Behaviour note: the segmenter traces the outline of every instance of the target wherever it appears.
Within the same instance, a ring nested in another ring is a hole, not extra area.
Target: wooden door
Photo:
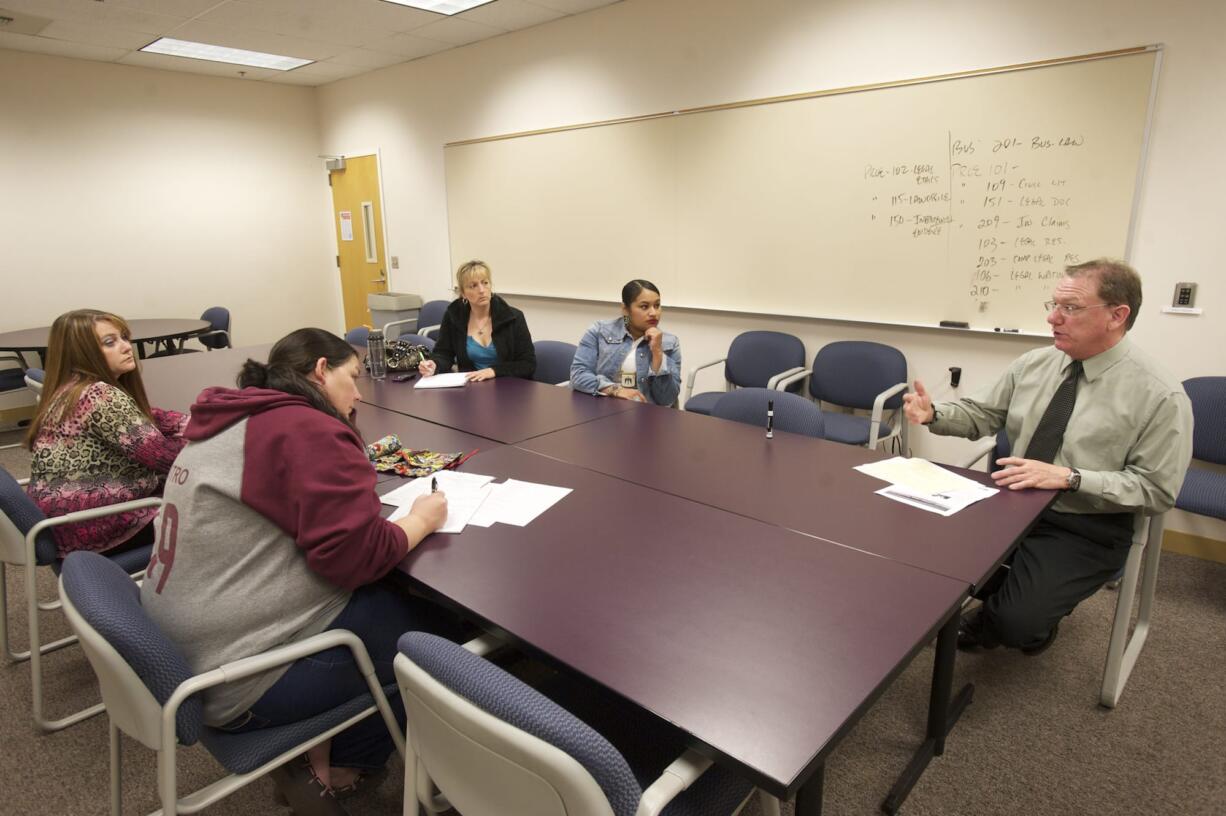
[[[334,221],[338,251],[337,261],[343,298],[345,322],[344,330],[371,323],[366,295],[388,291],[377,158],[370,156],[345,157],[345,169],[330,171],[329,176],[332,190]]]

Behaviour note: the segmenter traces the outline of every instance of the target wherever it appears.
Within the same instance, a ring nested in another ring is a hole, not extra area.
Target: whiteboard
[[[444,148],[452,266],[474,257],[490,262],[501,292],[562,298],[615,300],[624,281],[642,276],[656,282],[668,306],[911,325],[956,321],[989,331],[999,328],[1046,334],[1043,307],[1065,265],[1104,256],[1127,258],[1160,50],[1150,47],[1092,56],[599,124],[452,144]]]

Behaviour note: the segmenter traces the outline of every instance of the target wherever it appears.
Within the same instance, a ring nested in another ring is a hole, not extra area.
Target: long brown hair
[[[124,339],[130,341],[131,333],[126,321],[114,314],[92,309],[79,309],[60,315],[53,323],[49,336],[43,395],[26,437],[26,445],[31,448],[44,423],[60,423],[75,410],[85,389],[99,381],[121,389],[132,397],[140,411],[152,422],[152,414],[141,377],[139,367],[116,378],[111,372],[103,354],[95,329],[97,323],[105,321],[114,324]]]

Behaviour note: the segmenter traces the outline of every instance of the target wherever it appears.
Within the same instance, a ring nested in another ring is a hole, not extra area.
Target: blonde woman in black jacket
[[[431,376],[438,371],[450,371],[454,364],[460,372],[468,372],[467,379],[472,382],[508,376],[530,379],[534,374],[536,361],[532,338],[523,313],[492,292],[492,279],[489,266],[481,261],[474,260],[461,265],[456,274],[458,298],[450,304],[442,319],[437,343],[429,359],[422,362],[418,368],[422,376]]]

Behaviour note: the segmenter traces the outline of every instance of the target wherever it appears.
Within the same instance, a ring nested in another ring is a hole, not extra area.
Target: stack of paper
[[[437,532],[460,533],[490,494],[490,483],[494,477],[453,471],[440,471],[432,477],[419,477],[382,496],[381,502],[399,508],[388,517],[391,522],[407,515],[416,499],[429,493],[432,489],[431,478],[437,479],[439,489],[446,493],[448,505],[448,517]]]
[[[466,373],[462,372],[449,372],[445,373],[441,373],[428,377],[420,377],[414,385],[414,389],[427,389],[461,387],[466,385],[468,381]]]
[[[945,469],[929,461],[918,458],[906,458],[902,456],[858,466],[854,469],[892,484],[875,492],[880,495],[925,510],[945,516],[949,516],[975,503],[998,493],[998,489],[986,486]]]
[[[486,527],[499,522],[524,527],[572,491],[570,489],[509,479],[503,484],[492,484],[493,477],[455,471],[441,471],[435,474],[439,490],[446,493],[448,504],[448,518],[438,532],[459,533],[469,524]],[[388,519],[394,521],[408,514],[414,501],[431,491],[431,477],[419,477],[382,496],[381,502],[398,508]]]

